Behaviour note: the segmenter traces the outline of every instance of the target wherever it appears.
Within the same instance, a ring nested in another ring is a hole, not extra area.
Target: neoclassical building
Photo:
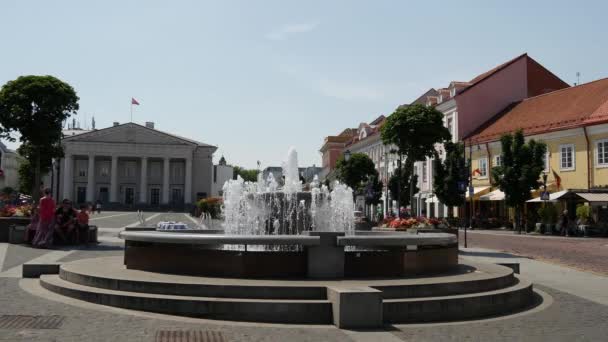
[[[139,207],[181,207],[212,194],[213,155],[217,147],[157,130],[150,121],[144,126],[132,122],[123,124],[114,123],[112,127],[84,132],[79,134],[72,132],[62,140],[65,156],[58,164],[53,179],[54,191],[59,199],[68,198],[77,203],[95,202],[99,200],[103,203],[112,206]]]

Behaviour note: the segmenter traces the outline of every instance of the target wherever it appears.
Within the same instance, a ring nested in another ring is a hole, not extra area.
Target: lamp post
[[[469,163],[468,167],[469,177],[469,185],[468,189],[470,201],[469,220],[469,228],[472,229],[473,213],[473,206],[474,204],[473,200],[474,194],[474,189],[472,181],[473,180],[472,171],[472,144],[470,141],[469,150]],[[464,247],[466,248],[468,247],[467,242],[467,228],[465,224],[464,241]]]
[[[347,149],[344,153],[344,159],[347,163],[350,160],[351,154],[350,150]]]

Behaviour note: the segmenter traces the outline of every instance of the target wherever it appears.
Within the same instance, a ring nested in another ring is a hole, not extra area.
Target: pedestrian
[[[568,214],[568,210],[564,210],[561,217],[561,226],[560,235],[567,236],[569,236],[568,227],[569,221]]]
[[[90,207],[87,205],[81,205],[80,210],[76,218],[76,227],[77,241],[86,245],[88,245],[89,235],[89,217],[88,212]]]
[[[47,188],[44,191],[44,197],[40,200],[39,211],[39,217],[38,228],[36,229],[36,233],[31,244],[35,247],[42,248],[48,248],[52,246],[53,241],[55,209],[56,205],[51,193],[51,189]]]
[[[97,199],[99,200],[96,201],[95,208],[97,212],[97,214],[100,214],[101,213],[101,209],[102,205],[101,200]]]
[[[55,211],[55,221],[54,230],[57,236],[62,242],[66,244],[74,242],[78,236],[76,230],[76,219],[77,213],[72,206],[72,202],[68,199],[64,199],[62,202],[62,206]]]

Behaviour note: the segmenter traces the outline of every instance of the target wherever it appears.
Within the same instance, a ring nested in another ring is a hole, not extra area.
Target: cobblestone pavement
[[[502,251],[535,259],[572,267],[580,270],[589,271],[608,276],[608,238],[585,238],[527,235],[518,235],[511,232],[481,231],[474,230],[467,233],[467,242],[469,247],[479,247]],[[460,231],[460,246],[464,244],[464,232]]]
[[[53,315],[66,316],[63,324],[57,329],[38,330],[34,329],[0,329],[0,341],[154,341],[154,336],[158,330],[200,330],[222,332],[227,341],[394,341],[602,341],[608,329],[608,306],[599,292],[591,293],[585,281],[580,281],[571,288],[564,287],[566,292],[536,283],[535,287],[547,293],[552,298],[533,311],[495,319],[455,323],[387,326],[384,330],[367,332],[341,330],[331,326],[297,326],[239,323],[193,319],[138,312],[96,305],[53,294],[41,288],[35,279],[20,279],[20,265],[31,260],[61,262],[100,256],[122,255],[122,243],[117,237],[118,232],[126,226],[137,224],[137,215],[133,213],[108,212],[94,217],[94,223],[100,227],[100,245],[88,247],[63,247],[52,250],[37,250],[27,246],[0,244],[0,315]],[[592,248],[606,248],[608,240],[523,237],[476,232],[469,235],[470,245],[494,244],[494,250],[502,250],[532,256],[550,253],[538,249],[554,251],[552,244],[577,247],[563,247],[572,252]],[[505,253],[481,253],[472,249],[461,251],[468,258],[510,258],[514,260],[524,260]],[[183,214],[162,214],[146,213],[150,225],[162,220],[189,221]],[[530,260],[546,277],[558,278],[563,284],[563,275],[552,276],[559,267]],[[603,277],[593,276],[596,290],[602,287]],[[589,300],[573,294],[590,292]],[[577,260],[593,259],[591,254]],[[598,254],[606,261],[606,254]],[[554,262],[564,263],[560,258]],[[550,282],[540,282],[552,286]]]

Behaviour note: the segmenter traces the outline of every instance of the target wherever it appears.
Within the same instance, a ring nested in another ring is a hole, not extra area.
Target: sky
[[[134,109],[133,122],[155,121],[156,128],[217,146],[215,161],[224,155],[228,163],[253,168],[259,159],[262,166],[279,166],[291,145],[297,148],[301,166],[321,165],[319,150],[326,136],[391,113],[401,104],[411,102],[430,88],[446,87],[453,80],[466,81],[487,70],[525,52],[570,84],[577,82],[576,73],[580,72],[581,83],[608,77],[605,15],[608,11],[608,1],[394,1],[318,0],[128,1],[54,1],[2,0],[0,4],[0,85],[23,75],[53,75],[72,85],[80,98],[80,110],[76,119],[86,128],[94,115],[97,129],[129,121],[131,96],[142,104]]]

